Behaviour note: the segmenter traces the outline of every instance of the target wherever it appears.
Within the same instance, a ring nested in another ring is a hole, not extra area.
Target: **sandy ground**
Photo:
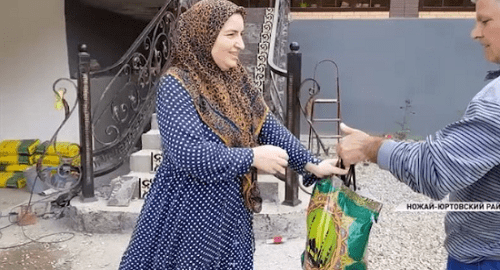
[[[61,224],[53,220],[42,220],[37,220],[37,224],[22,227],[14,225],[2,230],[2,238],[0,238],[0,248],[26,243],[32,241],[27,238],[36,239],[49,234],[55,233],[57,234],[38,240],[42,243],[34,242],[16,248],[0,249],[0,269],[17,270],[30,270],[35,269],[52,270],[117,269],[122,255],[130,238],[130,234],[93,234],[77,233],[66,230]],[[274,269],[279,270],[300,270],[300,255],[304,247],[305,239],[288,239],[285,243],[278,245],[268,244],[263,240],[258,240],[255,255],[255,270],[262,270]],[[60,243],[47,243],[55,241]]]
[[[17,220],[15,216],[9,216],[9,212],[18,212],[20,209],[13,206],[25,203],[29,200],[29,193],[23,190],[0,189],[0,270],[74,270],[103,269],[108,270],[117,269],[122,255],[128,244],[131,233],[117,234],[91,234],[72,231],[66,224],[65,218],[57,219],[53,216],[38,217],[33,225],[20,226],[12,222]],[[305,245],[305,239],[298,238],[296,239],[288,239],[283,243],[278,245],[272,244],[267,244],[265,240],[256,240],[255,270],[297,270],[301,269],[300,262],[300,257]],[[33,198],[33,211],[37,214],[44,213],[47,202],[55,198],[39,201],[45,197],[35,196]]]
[[[444,237],[443,219],[445,213],[399,212],[395,211],[396,206],[404,202],[423,202],[431,200],[412,191],[385,171],[380,170],[377,165],[357,166],[358,187],[366,190],[376,198],[380,199],[384,205],[378,221],[372,228],[366,257],[370,270],[444,270],[447,255],[443,247]],[[50,270],[117,269],[122,255],[130,238],[130,234],[89,234],[73,232],[64,224],[63,219],[47,219],[39,218],[35,224],[26,226],[10,225],[8,214],[11,210],[8,206],[23,202],[22,193],[0,189],[0,210],[3,214],[0,218],[0,269],[19,270],[41,269]],[[305,245],[305,235],[304,238],[290,239],[279,245],[266,244],[264,240],[256,240],[255,270],[301,270],[300,258]],[[56,233],[48,237],[40,238],[46,235]],[[18,247],[5,249],[17,245],[23,245]],[[37,243],[29,239],[38,239]],[[40,209],[44,204],[39,204]]]

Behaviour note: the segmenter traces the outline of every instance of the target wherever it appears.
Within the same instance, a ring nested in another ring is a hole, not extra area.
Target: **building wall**
[[[484,83],[482,79],[485,71],[496,67],[483,60],[481,48],[469,39],[469,32],[473,25],[473,19],[460,19],[446,20],[438,19],[414,20],[380,18],[376,20],[299,20],[292,14],[293,21],[290,27],[290,41],[297,41],[302,45],[304,78],[311,76],[315,62],[325,58],[333,58],[340,65],[342,92],[346,96],[344,106],[345,119],[356,126],[369,129],[375,132],[390,132],[399,129],[397,122],[403,121],[402,107],[406,99],[411,99],[415,114],[409,115],[410,127],[417,135],[425,135],[458,118],[469,100]],[[1,1],[0,6],[0,27],[2,34],[0,53],[0,140],[38,138],[42,140],[49,140],[64,117],[63,112],[54,109],[55,97],[52,91],[52,85],[57,78],[69,77],[64,8],[64,0],[20,0],[16,1]],[[58,140],[79,142],[78,115],[77,110],[59,134]],[[67,98],[72,106],[76,96],[75,90],[68,86]],[[380,114],[373,117],[373,110]]]
[[[367,20],[379,19],[383,19],[405,17],[417,17],[421,19],[475,19],[476,15],[475,12],[469,11],[421,11],[416,14],[407,13],[408,15],[401,14],[397,16],[392,11],[360,11],[356,12],[352,11],[340,12],[292,12],[290,17],[294,20],[323,20],[336,19],[334,20],[345,19],[351,20],[353,19],[360,20],[369,19]],[[395,9],[404,12],[405,9]]]
[[[390,17],[418,17],[418,12],[419,0],[391,0],[390,5]]]
[[[139,20],[127,15],[120,14],[86,5],[79,0],[65,0],[66,34],[70,73],[73,78],[77,78],[78,64],[78,50],[79,44],[86,44],[91,58],[96,60],[102,69],[113,65],[122,57],[148,24],[148,21]]]
[[[55,96],[51,89],[53,84],[59,77],[69,77],[64,14],[64,0],[16,0],[16,1],[0,1],[0,33],[2,33],[0,51],[0,140],[37,138],[41,140],[49,140],[64,118],[64,112],[54,109]],[[79,142],[78,123],[78,115],[77,110],[59,134],[58,141],[64,141]],[[67,97],[72,106],[76,96],[76,91],[68,86]]]
[[[484,76],[488,70],[499,69],[496,65],[487,62],[483,57],[482,47],[476,42],[470,39],[470,32],[474,24],[472,19],[380,19],[376,20],[295,20],[290,24],[289,41],[296,41],[300,44],[302,56],[302,79],[313,77],[313,73],[316,63],[324,59],[333,59],[339,67],[343,119],[348,124],[377,134],[392,133],[402,130],[400,123],[406,122],[406,127],[410,129],[410,135],[422,137],[433,133],[447,124],[460,118],[471,98],[485,85]],[[317,77],[322,87],[323,98],[331,98],[335,89],[335,71],[332,64],[324,64],[318,67]],[[336,113],[333,107],[325,107],[318,112],[321,118],[330,117]],[[302,98],[306,97],[309,85],[303,85]],[[405,112],[406,100],[410,101],[411,107]],[[302,133],[307,133],[308,129],[303,123],[301,129]]]

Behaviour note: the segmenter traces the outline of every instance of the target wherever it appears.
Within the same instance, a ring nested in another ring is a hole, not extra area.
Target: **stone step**
[[[162,151],[155,149],[144,149],[134,153],[130,157],[130,171],[144,173],[155,173],[162,161]]]
[[[145,149],[154,149],[161,150],[161,139],[160,134],[158,129],[152,129],[148,131],[148,132],[141,135],[142,143],[142,148]]]
[[[151,129],[157,130],[159,129],[157,119],[157,114],[155,113],[153,113],[151,120]]]
[[[155,174],[156,173],[151,173],[137,172],[131,171],[130,173],[125,176],[134,176],[138,178],[138,184],[137,189],[134,193],[134,198],[143,200],[146,197],[150,187],[153,182]]]

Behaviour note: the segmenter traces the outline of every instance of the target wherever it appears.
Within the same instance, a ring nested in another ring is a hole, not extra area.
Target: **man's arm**
[[[475,183],[482,178],[491,170],[500,164],[500,104],[486,99],[474,99],[469,105],[462,119],[454,123],[448,125],[443,129],[437,132],[435,139],[430,136],[425,141],[417,142],[396,142],[389,140],[376,139],[359,130],[351,129],[346,130],[348,134],[338,146],[339,155],[349,164],[365,160],[376,161],[381,168],[388,170],[398,179],[406,184],[415,191],[436,199],[441,199],[450,192],[461,190]],[[378,149],[375,156],[373,149]]]

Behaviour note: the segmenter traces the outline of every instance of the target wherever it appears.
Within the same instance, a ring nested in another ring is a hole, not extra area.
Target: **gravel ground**
[[[443,246],[445,237],[444,228],[444,212],[398,212],[394,210],[399,204],[409,202],[431,202],[429,198],[414,192],[407,186],[399,181],[388,172],[380,169],[376,164],[358,164],[356,168],[357,185],[360,190],[364,190],[382,202],[383,206],[378,222],[373,225],[369,241],[366,257],[368,261],[368,269],[381,270],[441,270],[446,269],[447,254]],[[305,243],[305,239],[293,239],[281,245],[266,245],[261,242],[257,247],[255,258],[256,270],[274,269],[279,270],[300,270],[300,255],[304,248]]]
[[[383,208],[378,221],[372,228],[367,255],[369,269],[382,270],[420,270],[424,269],[445,270],[446,252],[443,247],[444,237],[443,219],[445,214],[441,212],[395,212],[396,205],[406,202],[423,202],[431,200],[410,190],[407,186],[399,182],[389,173],[380,169],[376,164],[365,165],[361,164],[356,166],[357,184],[361,190],[366,190],[383,203]],[[21,270],[41,269],[48,270],[117,269],[122,254],[130,238],[130,234],[95,234],[73,233],[71,234],[58,235],[43,239],[40,241],[57,241],[72,238],[59,243],[43,244],[32,243],[18,248],[4,250],[0,249],[0,269]],[[305,245],[305,235],[304,238],[288,239],[285,243],[278,245],[266,244],[263,239],[256,241],[255,270],[300,270],[300,257]],[[50,233],[68,231],[61,220],[47,220],[39,219],[36,225],[21,227],[15,225],[1,230],[0,248],[23,243],[29,240],[23,235],[25,234],[33,239]],[[0,229],[8,224],[4,217],[0,222]]]
[[[446,267],[447,254],[443,246],[445,237],[444,228],[444,212],[398,212],[394,210],[398,204],[409,202],[431,202],[430,198],[414,192],[406,185],[400,182],[388,172],[380,169],[376,164],[370,164],[369,166],[357,165],[356,170],[357,181],[361,189],[366,189],[375,197],[382,201],[383,206],[378,223],[374,224],[370,236],[367,256],[370,269],[416,269],[442,270]]]

